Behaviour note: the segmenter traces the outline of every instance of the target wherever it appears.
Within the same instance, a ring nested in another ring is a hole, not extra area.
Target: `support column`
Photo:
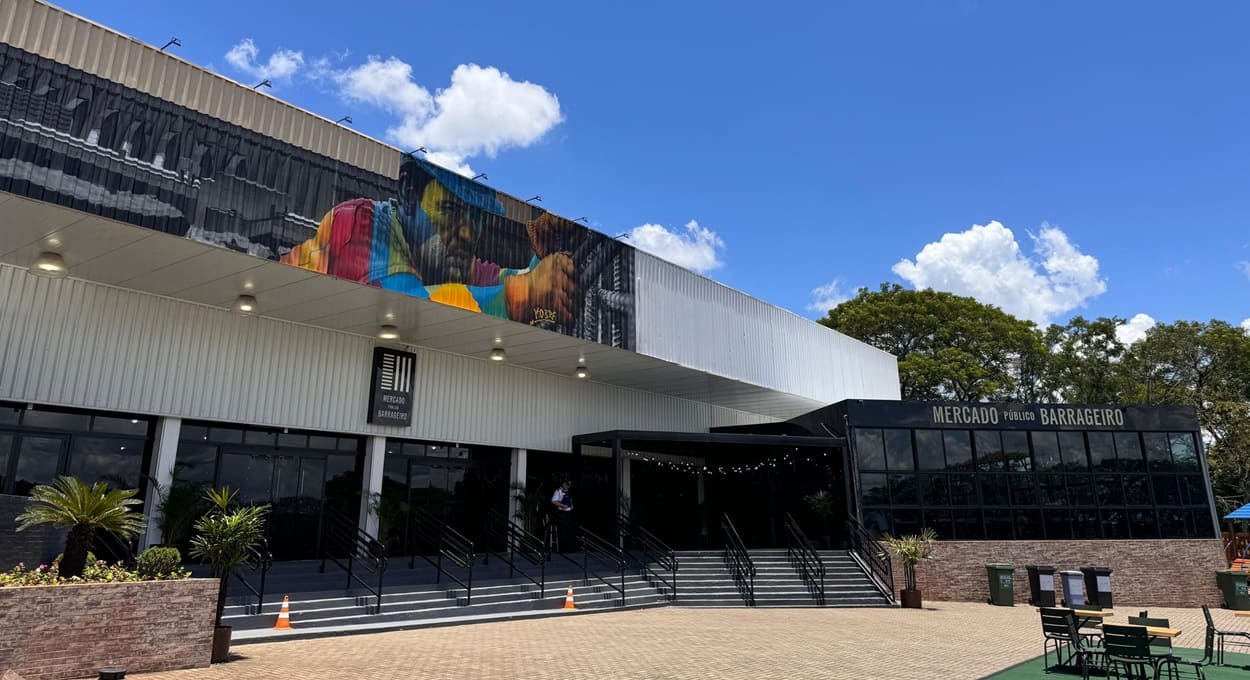
[[[632,493],[631,470],[631,459],[623,454],[620,468],[622,493],[622,504],[621,511],[632,518]]]
[[[362,501],[359,513],[358,527],[373,537],[378,537],[379,521],[377,515],[372,512],[371,508],[375,495],[380,495],[382,488],[382,483],[386,450],[386,438],[382,436],[369,436],[366,441],[362,481]]]
[[[511,450],[511,460],[509,481],[508,516],[511,521],[524,525],[524,509],[520,507],[518,496],[526,488],[527,478],[527,449],[521,448],[516,448]]]
[[[181,425],[181,418],[163,417],[158,419],[156,432],[148,475],[150,478],[144,500],[145,515],[147,519],[147,528],[140,538],[140,550],[162,542],[163,537],[159,527],[162,520],[158,507],[161,501],[160,490],[168,491],[172,485]]]

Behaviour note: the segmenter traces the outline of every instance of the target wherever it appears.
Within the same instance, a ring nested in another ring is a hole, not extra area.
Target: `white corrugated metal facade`
[[[218,309],[72,279],[44,280],[16,267],[0,265],[0,400],[7,400],[315,430],[566,451],[573,434],[614,429],[703,430],[711,426],[764,422],[769,418],[711,405],[501,364],[417,347],[416,405],[409,429],[365,424],[373,339],[259,317],[243,317]]]

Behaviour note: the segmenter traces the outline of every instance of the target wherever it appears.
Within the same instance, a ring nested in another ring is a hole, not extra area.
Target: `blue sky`
[[[391,143],[428,146],[445,163],[489,175],[488,184],[523,198],[539,194],[545,208],[632,240],[738,289],[809,317],[814,290],[832,284],[832,298],[887,281],[970,294],[1036,321],[1062,321],[1074,314],[1250,322],[1250,93],[1243,70],[1250,61],[1250,5],[1230,2],[1186,7],[1162,3],[984,2],[559,3],[185,2],[61,0],[58,5],[157,46],[179,36],[178,55],[248,84],[269,77],[273,95],[332,119],[350,114],[356,129]]]

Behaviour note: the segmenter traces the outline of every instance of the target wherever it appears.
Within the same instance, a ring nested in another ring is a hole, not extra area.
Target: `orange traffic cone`
[[[289,630],[292,628],[290,624],[289,601],[289,596],[285,596],[277,619],[273,628],[275,630]]]
[[[562,609],[569,610],[574,610],[576,609],[574,601],[573,587],[574,586],[570,585],[567,592],[565,602]]]

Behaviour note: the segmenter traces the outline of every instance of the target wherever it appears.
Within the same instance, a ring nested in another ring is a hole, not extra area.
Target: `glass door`
[[[27,496],[36,485],[53,483],[59,471],[64,469],[64,457],[68,449],[69,437],[44,435],[16,435],[16,446],[12,446],[12,460],[7,461],[10,472],[5,481],[8,488],[7,492],[17,495]],[[0,450],[3,450],[4,441],[0,441]]]

